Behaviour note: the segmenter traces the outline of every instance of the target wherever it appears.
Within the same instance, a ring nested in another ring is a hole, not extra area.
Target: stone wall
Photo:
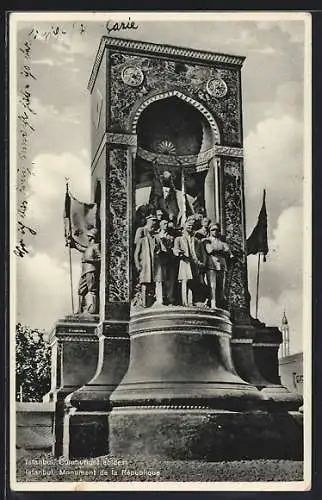
[[[27,402],[25,403],[16,403],[16,449],[21,452],[26,451],[49,451],[52,449],[54,440],[53,433],[54,412],[55,410],[54,403],[43,403]]]

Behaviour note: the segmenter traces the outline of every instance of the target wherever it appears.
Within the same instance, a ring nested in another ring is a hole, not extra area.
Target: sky
[[[264,187],[267,192],[269,255],[261,267],[260,282],[259,319],[270,326],[280,326],[284,309],[290,324],[290,353],[302,351],[302,342],[306,326],[303,322],[303,258],[306,248],[308,205],[303,203],[303,186],[309,177],[308,170],[304,168],[304,57],[305,24],[303,19],[281,20],[272,19],[268,16],[250,20],[213,18],[208,15],[197,21],[194,15],[183,20],[172,12],[172,19],[162,19],[161,14],[149,21],[134,13],[130,16],[138,26],[137,30],[114,32],[111,36],[155,42],[246,56],[242,72],[243,119],[245,165],[246,232],[248,237],[256,223]],[[34,21],[18,21],[17,26],[17,96],[18,102],[27,83],[30,94],[30,120],[34,131],[29,130],[25,163],[32,170],[26,181],[25,197],[29,201],[23,223],[37,230],[37,235],[24,234],[29,253],[22,258],[16,257],[17,281],[17,320],[26,325],[49,330],[58,319],[71,312],[68,254],[64,241],[63,226],[63,209],[65,190],[65,177],[69,178],[73,195],[83,201],[90,201],[90,98],[87,85],[101,36],[106,34],[106,19],[128,21],[127,13],[118,14],[113,12],[103,20],[98,16],[92,21],[79,19],[40,21],[34,16]],[[257,256],[248,256],[249,289],[252,297],[252,313],[254,314]],[[74,295],[76,299],[80,268],[80,254],[73,250]],[[25,40],[30,46],[26,61]]]

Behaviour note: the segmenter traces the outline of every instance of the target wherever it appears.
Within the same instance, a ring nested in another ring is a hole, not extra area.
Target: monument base
[[[72,460],[72,459],[91,458],[108,454],[109,450],[109,446],[108,439],[109,435],[108,422],[108,412],[77,411],[73,408],[69,413],[65,415],[64,422],[63,456],[67,459]]]
[[[249,411],[237,412],[214,410],[213,409],[179,405],[177,406],[126,407],[113,409],[109,417],[110,439],[110,450],[113,455],[122,457],[131,456],[151,457],[174,460],[205,460],[210,461],[252,459],[284,459],[303,460],[303,415],[297,412],[271,413],[260,411]]]
[[[99,349],[97,370],[93,378],[83,386],[68,396],[65,401],[63,451],[64,457],[70,459],[106,455],[108,451],[108,417],[111,406],[109,400],[110,396],[122,379],[128,366],[129,352],[128,321],[106,322],[99,326]]]

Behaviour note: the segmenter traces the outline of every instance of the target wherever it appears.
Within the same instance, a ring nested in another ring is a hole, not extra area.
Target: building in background
[[[284,311],[280,328],[280,330],[283,336],[283,340],[280,347],[279,370],[282,384],[290,390],[303,394],[303,353],[301,352],[293,354],[290,354],[290,332],[288,320]]]

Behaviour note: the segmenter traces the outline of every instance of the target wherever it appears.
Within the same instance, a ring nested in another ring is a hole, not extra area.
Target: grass
[[[49,454],[29,454],[25,452],[17,460],[17,482],[24,482],[73,482],[77,481],[88,482],[96,481],[105,482],[146,481],[199,481],[203,482],[238,481],[248,482],[263,481],[303,481],[303,465],[302,461],[282,460],[248,460],[212,462],[190,461],[166,461],[153,458],[149,459],[142,459],[142,457],[128,459],[110,456],[66,462],[62,459],[55,459]]]

